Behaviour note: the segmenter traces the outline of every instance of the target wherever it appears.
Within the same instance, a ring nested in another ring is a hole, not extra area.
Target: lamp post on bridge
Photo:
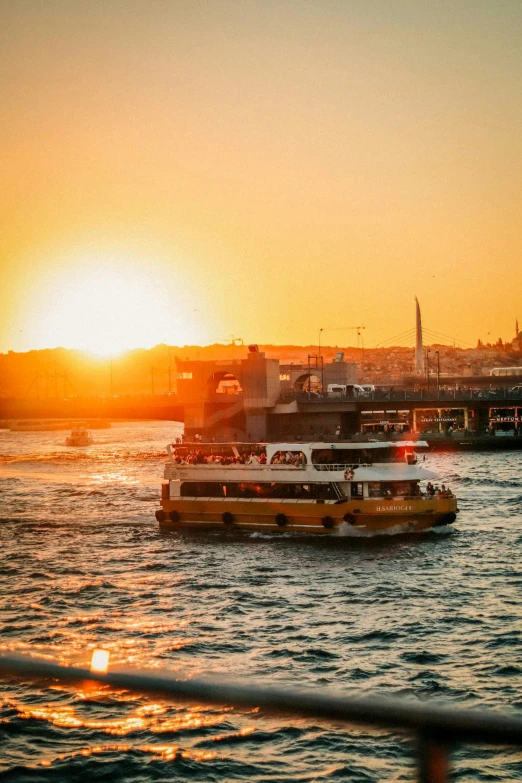
[[[437,391],[439,394],[440,388],[440,359],[439,352],[438,350],[434,352],[436,355],[436,373]],[[427,390],[429,393],[430,385],[430,363],[429,356],[431,352],[429,349],[426,352],[426,372]]]
[[[359,325],[357,326],[341,327],[327,328],[326,327],[326,331],[335,331],[356,330],[357,339],[356,348],[360,347],[359,346],[359,338],[361,338],[362,356],[362,363],[364,360],[364,350],[363,337],[361,331],[365,329],[365,325]],[[321,356],[321,334],[325,329],[320,327],[318,335],[318,355]]]

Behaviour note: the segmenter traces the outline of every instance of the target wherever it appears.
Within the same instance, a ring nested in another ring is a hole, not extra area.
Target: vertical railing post
[[[433,734],[420,732],[417,737],[417,751],[418,761],[419,783],[448,783],[449,779],[449,766],[448,746]]]

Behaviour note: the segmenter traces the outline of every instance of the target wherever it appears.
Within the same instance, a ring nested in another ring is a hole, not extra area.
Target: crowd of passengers
[[[247,454],[242,454],[238,456],[232,455],[204,455],[200,449],[195,451],[186,453],[182,456],[178,454],[173,455],[175,463],[184,465],[201,464],[218,464],[222,465],[243,464],[266,464],[266,454],[262,453],[258,455],[254,452]]]
[[[418,481],[412,482],[368,482],[368,497],[373,498],[411,498],[415,497],[430,498],[435,496],[439,497],[448,498],[453,497],[452,492],[443,483],[441,487],[428,482],[424,491],[422,491]]]
[[[244,465],[263,465],[267,463],[266,452],[257,453],[253,450],[250,454],[230,455],[225,455],[215,454],[205,455],[200,449],[182,454],[177,454],[174,448],[173,455],[174,463],[183,465],[202,464],[217,464],[226,466],[235,464]],[[291,465],[297,467],[303,467],[306,463],[305,455],[301,452],[279,451],[274,454],[269,464]]]
[[[453,494],[449,488],[442,484],[440,489],[438,485],[434,485],[430,482],[428,482],[426,488],[426,495],[429,497],[437,496],[442,497],[453,497]]]

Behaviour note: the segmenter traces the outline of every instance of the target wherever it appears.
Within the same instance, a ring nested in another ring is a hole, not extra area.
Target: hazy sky
[[[215,0],[207,2],[171,0],[0,0],[0,186],[1,263],[0,351],[65,346],[115,351],[123,347],[222,341],[232,334],[249,342],[316,344],[321,327],[323,343],[355,344],[355,331],[339,328],[365,324],[364,341],[368,348],[414,327],[414,295],[419,297],[425,326],[473,345],[478,340],[512,339],[517,315],[522,323],[522,45],[522,3],[518,0],[463,1],[380,0]]]

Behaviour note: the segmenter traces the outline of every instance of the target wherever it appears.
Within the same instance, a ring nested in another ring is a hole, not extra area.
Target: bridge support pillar
[[[268,440],[267,423],[267,415],[265,411],[248,411],[246,414],[246,431],[248,440],[255,442],[262,442]]]
[[[361,417],[359,411],[349,411],[340,413],[340,434],[342,438],[356,433],[361,430]]]

